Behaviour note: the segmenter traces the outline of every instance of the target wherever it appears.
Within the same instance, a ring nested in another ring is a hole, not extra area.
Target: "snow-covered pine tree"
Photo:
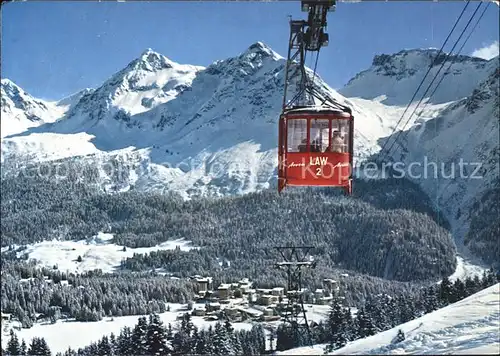
[[[98,343],[97,345],[99,350],[99,355],[103,355],[110,356],[114,355],[113,352],[112,346],[109,340],[108,336],[104,335]]]
[[[20,355],[21,350],[21,346],[19,342],[18,338],[14,331],[11,328],[10,333],[10,337],[8,341],[6,351],[8,355]]]
[[[149,318],[149,322],[147,330],[146,338],[147,342],[146,343],[148,351],[147,355],[153,355],[157,356],[161,355],[165,355],[172,351],[172,347],[167,339],[167,330],[164,326],[158,314],[152,314]]]
[[[172,340],[173,338],[173,332],[171,323],[168,323],[167,330],[167,336],[168,340]]]
[[[257,348],[257,352],[260,354],[264,354],[266,349],[266,338],[263,326],[260,324],[253,324],[251,331],[250,329],[250,333],[252,336],[252,340],[254,340],[256,344]]]
[[[20,355],[23,356],[27,355],[27,349],[28,351],[27,345],[24,339],[23,338],[21,343],[20,350]]]
[[[344,308],[344,315],[343,319],[344,325],[344,334],[348,342],[349,341],[355,340],[356,329],[351,310],[348,306],[347,308]]]
[[[203,350],[204,348],[204,342],[203,337],[200,332],[196,326],[193,326],[192,336],[191,340],[192,340],[190,347],[192,353],[197,354],[204,354]],[[198,352],[201,351],[203,352]]]
[[[88,350],[86,347],[86,355],[98,355],[99,349],[97,343],[94,342],[89,345]]]
[[[180,330],[189,336],[191,336],[194,325],[192,322],[191,315],[192,314],[186,313],[185,313],[182,318]]]
[[[403,329],[398,329],[398,332],[396,337],[396,341],[397,343],[401,342],[405,340],[405,335],[403,331],[401,330]]]
[[[357,334],[359,338],[363,338],[376,334],[377,332],[370,315],[365,312],[364,308],[360,308],[357,312],[356,316]]]
[[[126,355],[133,354],[134,347],[133,346],[132,335],[132,331],[130,327],[126,326],[124,327],[123,327],[117,339],[117,354],[122,355]]]
[[[464,283],[461,279],[457,278],[453,284],[453,301],[451,302],[455,302],[464,299],[467,295],[466,291],[466,287]]]
[[[240,339],[239,333],[235,333],[232,335],[232,339],[234,354],[237,355],[243,355],[243,348]]]
[[[45,356],[51,356],[51,352],[44,338],[34,337],[31,342],[27,353],[28,355]]]
[[[193,350],[194,355],[195,354],[207,354],[206,349],[207,349],[206,340],[206,334],[205,330],[200,330],[199,332],[197,328],[196,328],[193,333],[193,337],[195,342],[195,346]]]
[[[444,277],[441,282],[439,292],[439,298],[442,303],[443,306],[450,304],[452,299],[453,299],[453,287],[451,282],[448,277]]]
[[[336,298],[332,302],[330,310],[328,317],[328,323],[327,327],[328,341],[329,343],[326,348],[328,352],[332,351],[344,346],[349,340],[349,338],[352,333],[350,330],[351,326],[347,324],[352,318],[349,309],[344,307],[341,302],[341,300]]]
[[[364,311],[366,315],[370,318],[373,324],[377,331],[388,329],[388,325],[386,317],[383,310],[383,304],[384,296],[375,296],[370,298],[369,298],[365,304]]]
[[[244,330],[238,332],[239,336],[240,334],[240,339],[243,352],[244,355],[253,355],[258,354],[256,350],[256,348],[253,343],[249,332]]]
[[[476,274],[475,279],[474,279],[469,276],[466,277],[465,282],[466,295],[469,296],[479,291],[480,286],[478,285],[480,284],[478,276]]]
[[[224,324],[224,328],[229,339],[230,344],[234,355],[237,355],[242,354],[242,347],[239,339],[237,334],[235,333],[234,328],[230,322],[229,320],[226,320]]]
[[[437,289],[432,286],[424,289],[422,299],[423,297],[422,304],[424,313],[429,313],[435,310],[439,309],[439,303],[437,293]]]
[[[330,311],[328,319],[328,326],[330,333],[329,340],[330,338],[330,344],[336,349],[341,347],[345,345],[348,341],[346,333],[348,327],[346,321],[346,311],[342,304],[340,300],[334,299],[331,305]]]
[[[109,341],[112,349],[112,354],[115,355],[117,354],[117,342],[115,334],[112,332],[109,337]]]
[[[211,324],[205,334],[205,338],[206,354],[215,354],[216,352],[214,341],[215,341],[215,331]]]
[[[191,335],[191,330],[193,326],[191,320],[191,314],[186,313],[182,316],[182,320],[181,322],[179,331],[175,333],[173,337],[172,344],[175,353],[184,354],[190,352],[190,345],[192,344]]]
[[[132,333],[132,346],[133,354],[140,355],[146,355],[148,350],[147,345],[147,341],[146,337],[148,325],[146,317],[140,317]]]
[[[215,326],[215,334],[213,343],[214,345],[216,355],[229,355],[233,354],[230,340],[227,331],[223,325],[218,321]]]

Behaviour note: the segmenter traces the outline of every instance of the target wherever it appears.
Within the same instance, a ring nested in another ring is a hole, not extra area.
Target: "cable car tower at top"
[[[328,45],[329,40],[329,36],[326,32],[327,20],[327,13],[335,11],[336,5],[336,0],[301,0],[302,11],[308,12],[308,16],[307,20],[290,20],[290,33],[287,62],[285,72],[285,82],[283,102],[283,111],[299,108],[318,106],[317,102],[319,101],[319,106],[324,106],[339,109],[343,111],[349,108],[340,104],[330,97],[326,97],[318,90],[314,87],[314,79],[316,75],[316,67],[321,47]],[[308,75],[305,64],[308,52],[316,53],[316,62],[312,78]],[[288,90],[289,83],[292,78],[297,78],[298,86],[298,90],[292,98],[288,99]]]

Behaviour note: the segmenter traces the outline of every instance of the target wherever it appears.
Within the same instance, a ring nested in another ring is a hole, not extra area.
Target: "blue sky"
[[[125,3],[90,2],[28,2],[12,3],[2,6],[2,78],[9,78],[36,97],[55,100],[87,87],[95,87],[139,55],[149,47],[177,62],[206,66],[214,61],[238,55],[254,42],[262,41],[282,55],[286,55],[289,32],[288,15],[298,18],[305,18],[298,1],[266,2],[132,2]],[[369,67],[374,55],[380,53],[393,53],[405,48],[440,48],[465,3],[457,2],[385,2],[339,3],[336,11],[329,14],[328,31],[330,35],[330,46],[322,49],[318,65],[318,73],[334,88],[341,87],[358,72]],[[464,49],[465,55],[498,41],[499,8],[492,4]],[[468,19],[465,15],[452,39],[456,38]],[[471,15],[478,2],[471,2],[466,13]],[[452,43],[446,48],[451,49]]]

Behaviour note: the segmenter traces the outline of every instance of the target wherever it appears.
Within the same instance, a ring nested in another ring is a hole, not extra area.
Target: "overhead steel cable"
[[[467,29],[475,16],[477,12],[482,5],[482,2],[480,2],[464,28],[450,51],[446,56],[434,77],[427,87],[421,98],[414,109],[410,116],[406,121],[402,128],[396,135],[396,137],[392,144],[389,148],[387,152],[390,153],[392,148],[397,141],[400,135],[404,132],[403,130],[405,129],[413,115],[424,99],[427,93],[436,79],[446,63],[448,59]]]
[[[320,51],[321,47],[320,47],[317,52],[314,67],[313,72],[313,76],[311,82],[311,87],[314,87],[314,82],[316,77],[317,71],[317,67]]]
[[[426,73],[409,102],[406,108],[401,117],[396,124],[393,130],[388,139],[384,144],[380,151],[379,156],[382,156],[383,151],[387,145],[390,140],[391,136],[395,133],[398,126],[403,119],[406,113],[410,107],[417,94],[431,70],[434,65],[437,61],[443,51],[444,48],[462,17],[470,2],[470,0],[468,0],[462,11],[456,21],[438,52],[433,61],[430,65]]]
[[[445,77],[446,73],[448,73],[455,62],[456,57],[458,57],[462,51],[465,45],[468,41],[483,17],[491,2],[489,2],[484,9],[480,16],[477,20],[471,31],[455,55],[454,54],[455,58],[450,61],[450,63],[440,80],[436,85],[436,86],[431,94],[430,94],[429,98],[433,97],[433,96],[442,82]],[[429,105],[429,101],[427,101],[424,105],[420,112],[416,115],[420,117],[423,113],[424,109]],[[406,132],[407,136],[408,132]]]

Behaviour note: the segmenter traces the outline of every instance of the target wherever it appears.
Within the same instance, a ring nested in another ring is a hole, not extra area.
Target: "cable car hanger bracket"
[[[308,16],[307,20],[290,20],[290,33],[286,66],[285,71],[285,78],[284,93],[282,107],[283,111],[287,111],[293,109],[317,106],[314,99],[317,99],[322,107],[335,109],[350,112],[350,108],[339,103],[331,97],[320,92],[314,85],[314,80],[316,76],[316,67],[321,47],[328,45],[329,37],[325,31],[327,24],[327,13],[335,11],[336,4],[336,0],[301,0],[302,12],[308,12]],[[309,53],[316,53],[316,64],[314,69],[312,79],[308,74],[305,64],[307,55]],[[289,100],[287,100],[288,91],[290,80],[298,75],[299,88],[298,92]],[[293,72],[290,76],[290,74],[293,68]]]

